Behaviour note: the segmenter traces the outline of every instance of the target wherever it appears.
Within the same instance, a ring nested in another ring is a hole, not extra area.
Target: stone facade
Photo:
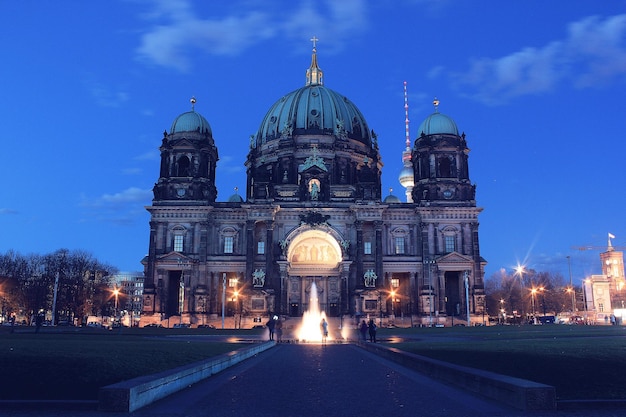
[[[381,161],[376,134],[370,130],[358,109],[349,100],[323,85],[315,49],[305,86],[279,99],[267,114],[255,136],[251,137],[245,166],[248,174],[245,199],[236,193],[225,202],[216,202],[215,173],[218,153],[208,121],[194,110],[180,115],[162,140],[160,177],[155,185],[152,205],[146,208],[151,213],[149,251],[146,259],[142,324],[158,322],[173,316],[185,323],[201,324],[225,315],[250,319],[275,314],[298,317],[308,308],[310,286],[316,282],[321,308],[329,316],[382,316],[414,325],[445,321],[452,316],[482,316],[484,307],[484,259],[479,255],[478,216],[482,209],[475,206],[475,186],[469,182],[468,150],[464,134],[459,135],[453,120],[435,111],[422,125],[412,151],[414,185],[411,203],[402,203],[396,198],[381,198]]]

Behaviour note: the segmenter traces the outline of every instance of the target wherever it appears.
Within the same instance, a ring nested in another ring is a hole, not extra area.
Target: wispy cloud
[[[145,203],[150,201],[152,197],[152,191],[135,187],[131,187],[115,194],[104,194],[101,196],[92,200],[84,198],[83,201],[83,205],[89,207],[120,207],[128,205],[134,206],[138,203]]]
[[[139,160],[158,161],[160,158],[160,154],[158,150],[156,149],[151,149],[153,150],[149,150],[142,154],[138,155],[133,158],[135,160]]]
[[[102,107],[119,107],[130,100],[130,95],[125,91],[107,86],[99,82],[92,79],[88,79],[83,82],[86,89],[95,102]]]
[[[237,55],[259,43],[278,36],[290,38],[324,34],[336,42],[335,47],[339,45],[343,39],[363,31],[366,25],[366,0],[343,0],[339,2],[328,0],[317,2],[304,1],[296,3],[291,10],[286,10],[287,5],[281,4],[277,10],[268,11],[268,3],[257,3],[258,10],[254,9],[255,3],[246,3],[246,13],[234,12],[230,15],[218,18],[204,19],[197,17],[189,1],[177,1],[155,0],[152,4],[154,8],[143,16],[155,24],[143,34],[137,53],[140,60],[185,72],[191,67],[192,54],[198,50],[209,54],[220,55]]]
[[[11,215],[18,214],[18,212],[16,210],[8,208],[0,208],[0,215]]]
[[[603,18],[592,16],[570,24],[565,38],[540,47],[529,47],[500,58],[482,58],[474,60],[467,72],[450,74],[456,88],[472,98],[490,105],[502,104],[518,96],[537,94],[551,91],[561,84],[569,84],[576,88],[587,88],[608,85],[619,79],[626,80],[626,14]]]
[[[124,168],[126,169],[122,169],[122,174],[127,175],[138,175],[142,173],[144,171],[140,168]]]
[[[235,173],[242,172],[244,168],[240,158],[234,158],[231,156],[226,155],[221,157],[217,164],[217,168],[222,175],[227,174],[231,174]]]
[[[145,212],[140,208],[142,204],[149,204],[152,198],[152,191],[135,187],[131,187],[115,194],[104,194],[99,197],[93,198],[86,196],[82,196],[80,205],[86,209],[89,213],[88,219],[119,224],[130,224],[137,220]]]

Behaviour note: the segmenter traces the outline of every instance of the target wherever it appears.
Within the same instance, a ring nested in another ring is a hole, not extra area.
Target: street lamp
[[[182,320],[184,308],[185,289],[184,276],[185,269],[188,264],[188,261],[178,257],[178,265],[181,269],[181,278],[179,284],[179,315],[180,313],[179,324],[183,325],[182,324]]]
[[[113,293],[115,297],[114,312],[114,318],[117,319],[118,302],[119,292],[120,292],[118,288],[116,286],[113,292]]]
[[[225,327],[225,310],[226,290],[226,273],[223,273],[222,292],[222,306],[221,310],[222,320],[222,329],[226,328]]]
[[[520,318],[523,324],[523,320],[524,312],[523,306],[524,304],[524,300],[523,287],[524,289],[523,280],[523,273],[525,273],[525,269],[524,266],[518,264],[518,265],[515,269],[517,275],[519,275],[520,279]]]
[[[569,272],[570,284],[569,289],[568,289],[571,294],[572,308],[572,315],[574,315],[576,309],[575,308],[575,293],[573,285],[572,276],[571,264],[571,260],[570,256],[567,256]]]
[[[431,266],[437,263],[434,259],[426,259],[425,262],[428,266],[429,280],[429,327],[432,327],[432,323],[433,319],[432,317],[434,300],[433,298],[434,296],[433,292],[432,279],[432,270]]]

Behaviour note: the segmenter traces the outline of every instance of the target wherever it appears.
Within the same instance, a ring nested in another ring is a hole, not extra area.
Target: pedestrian
[[[283,325],[282,321],[280,317],[279,316],[275,324],[275,330],[277,342],[282,342],[282,335],[283,329],[282,331]]]
[[[359,330],[360,330],[361,338],[362,341],[366,343],[367,339],[368,326],[365,320],[362,320]]]
[[[373,319],[370,319],[369,322],[368,327],[370,339],[370,342],[376,343],[376,330],[377,328],[375,324]]]
[[[270,316],[270,318],[266,324],[267,327],[269,331],[269,339],[270,341],[274,340],[274,338],[275,326],[276,322],[273,316]]]
[[[36,316],[35,318],[36,328],[36,333],[38,333],[43,323],[44,318],[44,314],[41,310]]]
[[[322,333],[322,343],[325,344],[328,336],[328,324],[327,322],[323,317],[320,324],[320,328]]]

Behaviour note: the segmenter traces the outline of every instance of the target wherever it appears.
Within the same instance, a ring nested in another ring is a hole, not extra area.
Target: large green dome
[[[322,85],[316,84],[311,84],[298,89],[280,98],[268,111],[261,124],[256,136],[256,142],[257,146],[284,136],[292,136],[307,134],[331,135],[340,136],[344,134],[349,138],[357,140],[371,146],[371,135],[364,117],[357,107],[346,97]]]

